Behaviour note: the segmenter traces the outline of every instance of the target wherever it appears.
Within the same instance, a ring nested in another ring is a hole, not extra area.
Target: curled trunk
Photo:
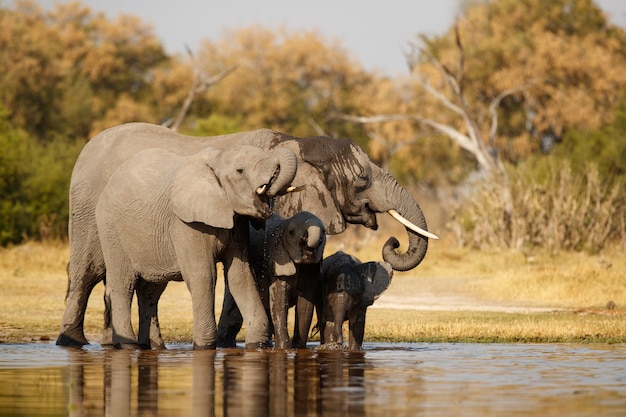
[[[307,240],[306,245],[310,248],[317,248],[322,241],[322,236],[323,232],[321,227],[312,225],[307,228]]]
[[[287,149],[283,148],[279,148],[274,151],[275,153],[274,158],[275,176],[269,188],[266,192],[268,196],[274,196],[285,191],[287,187],[291,184],[295,176],[297,168],[297,159],[294,153]]]
[[[375,209],[379,212],[386,212],[390,210],[396,210],[403,218],[419,228],[427,231],[426,219],[420,207],[410,194],[393,179],[390,175],[383,173],[381,182],[382,190],[379,190],[383,196],[383,201],[378,202]],[[400,244],[397,238],[391,236],[385,243],[382,250],[383,259],[390,264],[394,271],[406,271],[414,268],[421,263],[425,256],[428,245],[428,238],[419,234],[405,226],[409,243],[408,248],[405,252],[401,253],[397,250]]]

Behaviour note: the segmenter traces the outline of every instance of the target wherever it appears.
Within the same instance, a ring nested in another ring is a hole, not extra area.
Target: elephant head
[[[198,222],[217,227],[229,229],[234,226],[233,217],[236,214],[265,219],[272,215],[270,199],[280,193],[287,192],[296,172],[297,162],[295,155],[285,148],[260,157],[261,149],[246,145],[238,145],[224,149],[206,148],[192,156],[188,157],[176,173],[171,185],[171,202],[173,211],[182,220],[188,223]]]
[[[277,216],[272,216],[268,221],[265,233],[271,234],[276,241],[272,248],[273,253],[267,255],[273,260],[275,276],[290,276],[296,273],[296,264],[312,264],[321,262],[325,245],[325,229],[321,220],[309,212],[300,212],[289,218],[284,220]]]
[[[410,194],[387,172],[374,164],[360,147],[350,140],[345,139],[339,140],[326,137],[293,139],[289,141],[283,139],[283,143],[297,143],[291,148],[298,155],[299,165],[294,184],[306,184],[304,191],[278,199],[275,209],[282,215],[286,217],[302,210],[310,211],[323,220],[328,234],[342,233],[348,223],[363,225],[374,230],[378,227],[376,213],[389,213],[404,226],[407,232],[409,243],[408,249],[403,253],[398,253],[399,241],[394,237],[389,238],[383,248],[383,257],[396,271],[405,271],[416,267],[423,259],[427,250],[428,238],[438,239],[436,235],[428,232],[425,217],[420,207]]]

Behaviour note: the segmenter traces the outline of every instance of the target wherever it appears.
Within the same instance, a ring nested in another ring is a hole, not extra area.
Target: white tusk
[[[297,192],[303,191],[305,188],[305,186],[291,186],[286,189],[286,193]]]
[[[409,221],[401,215],[395,210],[391,209],[388,212],[391,216],[402,224],[406,227],[423,236],[433,239],[438,239],[440,238],[436,235],[420,228]]]
[[[260,195],[264,194],[267,188],[267,184],[266,184],[257,188],[256,191],[257,194]]]

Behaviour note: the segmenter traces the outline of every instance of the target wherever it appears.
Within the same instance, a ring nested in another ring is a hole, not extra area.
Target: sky
[[[409,44],[419,34],[436,35],[441,34],[451,26],[457,16],[461,0],[288,0],[168,0],[81,0],[94,11],[102,11],[112,18],[120,14],[131,14],[140,17],[142,21],[153,25],[156,34],[169,54],[184,53],[186,45],[195,51],[203,39],[218,40],[225,29],[235,29],[249,26],[256,23],[269,28],[285,27],[290,30],[316,30],[329,40],[336,40],[368,70],[374,70],[390,75],[404,74],[408,71],[405,56]],[[611,22],[626,27],[626,0],[595,0],[597,4],[607,13]],[[65,0],[38,0],[43,9],[51,9],[55,3],[70,2]]]

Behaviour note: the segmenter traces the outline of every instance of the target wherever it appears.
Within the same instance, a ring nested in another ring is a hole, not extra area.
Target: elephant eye
[[[370,182],[369,176],[365,174],[360,174],[354,181],[354,187],[359,190],[361,191],[365,189],[369,186]]]
[[[235,171],[239,174],[243,174],[244,170],[244,168],[239,168]]]

